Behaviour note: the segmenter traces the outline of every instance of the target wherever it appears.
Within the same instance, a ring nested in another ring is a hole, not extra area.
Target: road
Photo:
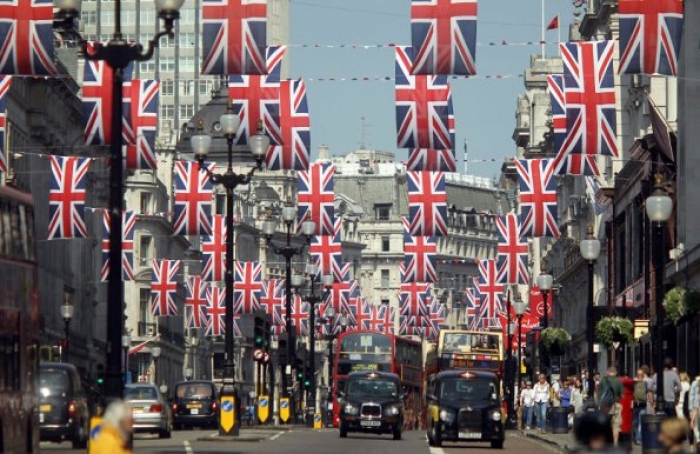
[[[476,450],[486,453],[493,452],[487,444],[446,444],[441,448],[429,448],[423,432],[406,432],[402,441],[393,441],[390,436],[380,436],[352,434],[346,439],[340,439],[337,430],[331,429],[314,430],[300,428],[289,431],[243,431],[246,437],[253,435],[263,437],[263,441],[248,442],[236,441],[217,442],[201,440],[214,433],[210,431],[174,431],[172,439],[162,440],[146,435],[136,435],[134,454],[211,454],[218,453],[241,454],[326,454],[330,453],[367,454],[464,454]],[[498,454],[538,454],[555,453],[550,448],[516,435],[507,437],[504,449]],[[52,443],[41,443],[41,454],[85,454],[85,450],[72,450],[69,443],[56,444]]]

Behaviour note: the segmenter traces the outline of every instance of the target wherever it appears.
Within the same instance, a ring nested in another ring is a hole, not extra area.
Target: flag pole
[[[541,0],[541,26],[542,24],[541,33],[541,47],[542,59],[546,58],[546,46],[545,42],[546,34],[545,30],[546,26],[545,21],[545,0]]]
[[[559,50],[559,44],[561,44],[561,18],[559,12],[557,15],[558,21],[557,20],[558,39],[558,44],[557,49]],[[561,52],[559,51],[560,57],[561,56]]]
[[[467,141],[465,138],[464,143],[464,173],[465,175],[468,174],[468,148]]]

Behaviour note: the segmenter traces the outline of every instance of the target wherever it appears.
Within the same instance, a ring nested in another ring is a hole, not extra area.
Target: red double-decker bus
[[[343,333],[338,336],[336,356],[333,373],[334,386],[333,393],[333,426],[338,428],[339,418],[339,407],[337,395],[337,391],[343,389],[348,373],[362,371],[375,371],[396,373],[400,378],[403,389],[407,394],[405,405],[405,422],[409,429],[416,427],[421,417],[422,403],[423,370],[422,365],[423,359],[421,342],[398,336],[375,331],[362,330]]]
[[[0,453],[38,453],[39,426],[35,405],[34,385],[38,360],[39,332],[39,306],[37,290],[37,265],[36,261],[32,199],[30,195],[6,186],[0,186],[0,290],[0,366]]]

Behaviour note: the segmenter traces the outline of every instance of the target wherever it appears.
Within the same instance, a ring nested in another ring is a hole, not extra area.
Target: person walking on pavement
[[[641,424],[643,416],[647,413],[647,407],[649,391],[648,387],[646,371],[649,369],[645,366],[643,366],[638,369],[636,374],[633,395],[633,440],[635,445],[641,445]]]
[[[695,379],[691,385],[688,396],[689,401],[690,419],[690,426],[693,432],[693,440],[696,447],[696,452],[700,452],[700,379],[700,375],[695,377]]]
[[[657,402],[656,411],[663,411],[668,417],[676,417],[676,411],[675,406],[681,390],[681,384],[680,379],[673,367],[673,362],[670,358],[666,358],[664,362],[663,379],[663,388],[662,392],[663,402]],[[654,391],[656,391],[657,385],[656,377],[654,377]]]
[[[533,411],[535,403],[535,397],[533,387],[531,381],[527,381],[525,387],[521,392],[519,402],[520,400],[520,406],[523,411],[522,415],[523,421],[525,425],[525,430],[530,430],[532,426]]]
[[[132,454],[133,450],[129,447],[129,443],[133,429],[133,414],[131,405],[123,401],[119,400],[111,403],[106,408],[101,425],[101,427],[90,450],[94,454]]]
[[[686,419],[687,417],[684,408],[685,402],[687,398],[687,393],[690,388],[690,378],[686,372],[681,372],[679,375],[681,385],[678,402],[676,406],[676,417]]]
[[[659,440],[664,447],[667,454],[683,454],[689,452],[685,450],[684,445],[687,435],[687,421],[684,419],[675,417],[671,417],[661,422],[661,430],[658,437]]]
[[[574,385],[572,388],[571,404],[574,410],[574,414],[578,414],[583,408],[584,402],[584,396],[583,385],[580,379],[578,377],[574,379]]]
[[[546,434],[546,423],[548,402],[550,398],[550,386],[547,382],[544,374],[539,375],[538,383],[533,386],[536,416],[538,428],[542,434]]]
[[[622,384],[617,376],[617,369],[614,365],[608,368],[607,375],[601,379],[598,396],[599,396],[599,404],[601,412],[609,416],[612,430],[613,441],[613,445],[617,447],[621,428],[622,416],[622,407],[620,403],[620,399],[624,391]]]
[[[574,436],[580,447],[580,449],[573,451],[577,453],[597,453],[620,454],[624,453],[624,450],[609,445],[609,437],[610,429],[607,416],[601,412],[597,411],[585,411],[576,416],[574,423]]]
[[[570,385],[569,380],[565,379],[562,383],[561,389],[559,390],[558,397],[559,402],[561,407],[569,408],[571,405],[572,393],[572,389]]]

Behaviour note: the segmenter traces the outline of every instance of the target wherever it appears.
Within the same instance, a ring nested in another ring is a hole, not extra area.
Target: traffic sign
[[[255,361],[260,361],[263,359],[264,355],[264,353],[262,349],[258,348],[259,349],[255,349],[254,352],[253,356]]]
[[[88,454],[99,454],[94,450],[93,445],[102,428],[101,421],[102,423],[102,417],[91,417],[90,420],[90,426],[88,444]]]
[[[263,359],[262,358],[263,363],[269,363],[270,360],[270,356],[268,352],[264,352]]]
[[[231,431],[235,424],[235,401],[233,396],[222,396],[220,404],[221,411],[220,420],[221,428],[227,433]]]
[[[290,416],[290,401],[288,397],[282,397],[284,398],[280,398],[280,417],[281,421],[285,423],[289,420]]]
[[[269,417],[269,396],[265,395],[260,395],[258,398],[258,416],[261,423],[266,423]]]
[[[313,428],[316,429],[321,429],[322,427],[322,415],[319,413],[315,413],[314,416],[314,421]]]

